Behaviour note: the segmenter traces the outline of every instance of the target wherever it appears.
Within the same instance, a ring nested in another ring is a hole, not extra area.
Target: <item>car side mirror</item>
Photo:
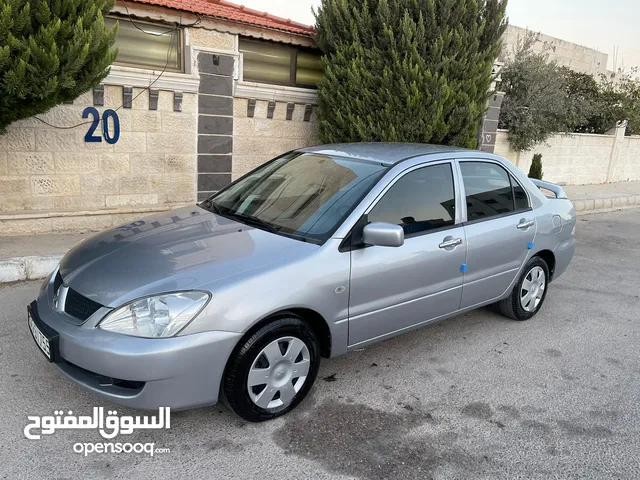
[[[363,230],[363,242],[368,245],[387,247],[401,247],[404,243],[404,231],[402,227],[390,223],[378,222],[374,222],[365,226]]]

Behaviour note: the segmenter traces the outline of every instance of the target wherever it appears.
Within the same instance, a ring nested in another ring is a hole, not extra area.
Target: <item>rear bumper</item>
[[[49,303],[51,283],[42,288],[39,298],[32,305],[32,310],[39,321],[56,334],[56,366],[70,381],[108,401],[140,409],[156,409],[161,406],[183,409],[215,404],[218,400],[219,388],[228,357],[242,334],[229,332],[208,332],[162,339],[147,339],[121,335],[85,325],[74,325],[65,319],[65,314],[54,311]]]
[[[576,242],[575,237],[571,237],[558,245],[554,251],[555,261],[555,269],[553,277],[554,280],[560,277],[565,272],[572,260],[576,249]]]

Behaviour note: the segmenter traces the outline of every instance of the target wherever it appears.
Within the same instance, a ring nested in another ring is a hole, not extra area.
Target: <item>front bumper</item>
[[[32,311],[37,321],[57,334],[55,350],[56,354],[55,364],[67,378],[84,389],[92,392],[109,401],[134,408],[154,410],[161,406],[182,409],[211,405],[217,402],[222,378],[227,359],[240,338],[240,333],[215,331],[161,339],[149,339],[127,336],[95,328],[96,320],[91,318],[82,325],[71,324],[66,314],[55,311],[52,307],[53,295],[53,275],[45,281],[38,298],[32,305]],[[105,314],[98,310],[96,316]]]

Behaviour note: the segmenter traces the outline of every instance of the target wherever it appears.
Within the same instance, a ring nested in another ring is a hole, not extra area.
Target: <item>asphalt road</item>
[[[27,440],[22,433],[29,415],[50,415],[59,408],[89,415],[93,406],[110,407],[65,381],[37,350],[26,327],[26,306],[39,290],[36,282],[0,287],[0,478],[276,478],[280,479],[319,478],[640,478],[640,209],[580,217],[578,227],[579,250],[568,272],[552,284],[544,307],[536,318],[528,322],[512,322],[486,308],[324,363],[312,394],[293,414],[265,424],[246,424],[222,406],[172,414],[171,430],[141,431],[114,441],[153,442],[172,451],[151,458],[143,454],[92,454],[86,457],[72,451],[74,442],[103,442],[97,431],[63,431],[39,440]],[[118,407],[118,414],[141,413]]]

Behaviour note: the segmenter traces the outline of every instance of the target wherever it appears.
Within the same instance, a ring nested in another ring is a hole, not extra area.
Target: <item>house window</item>
[[[315,88],[323,75],[319,52],[314,50],[291,46],[278,43],[244,38],[240,38],[239,48],[243,56],[243,79],[246,81],[309,88]]]
[[[118,49],[118,56],[113,64],[126,66],[157,70],[164,70],[178,72],[184,71],[183,60],[183,53],[182,30],[169,24],[153,23],[135,20],[135,25],[127,19],[123,18],[107,17],[104,24],[110,28],[119,22],[119,29],[115,44]]]

